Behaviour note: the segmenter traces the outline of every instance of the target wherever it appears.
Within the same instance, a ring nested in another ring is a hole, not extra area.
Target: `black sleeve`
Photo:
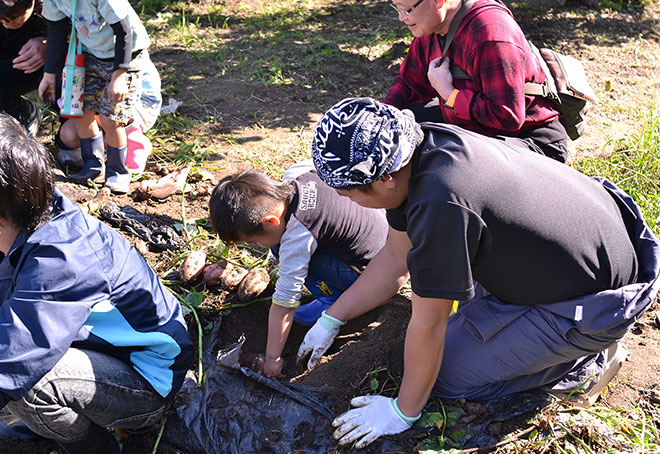
[[[132,57],[133,33],[129,21],[128,15],[119,22],[111,25],[116,38],[115,45],[114,70],[121,68],[128,69]]]
[[[47,26],[47,46],[44,72],[56,74],[61,73],[68,49],[68,42],[67,38],[71,27],[69,19],[65,18],[58,21],[48,21]]]
[[[471,267],[487,228],[479,216],[470,210],[453,202],[432,200],[416,204],[409,210],[407,233],[413,245],[407,256],[412,289],[416,294],[423,297],[459,300],[468,300],[474,296],[474,285]]]
[[[405,203],[399,207],[392,209],[386,210],[386,218],[388,222],[389,226],[398,231],[407,231],[407,222],[405,214],[406,204]]]

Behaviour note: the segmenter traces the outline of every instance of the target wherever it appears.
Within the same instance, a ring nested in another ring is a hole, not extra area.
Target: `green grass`
[[[610,9],[615,11],[619,11],[625,8],[633,8],[642,6],[646,6],[652,4],[653,0],[599,0],[597,3],[598,8],[606,9]]]
[[[573,167],[588,175],[605,177],[616,184],[631,196],[640,207],[649,226],[656,234],[660,233],[660,118],[658,112],[652,108],[642,119],[643,125],[640,133],[626,141],[618,144],[616,151],[606,158],[599,158],[587,157],[573,164]]]

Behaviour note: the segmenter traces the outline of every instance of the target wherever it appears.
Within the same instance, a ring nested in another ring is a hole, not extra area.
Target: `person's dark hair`
[[[231,242],[239,241],[242,237],[262,233],[264,229],[260,220],[280,203],[287,203],[293,191],[293,185],[289,182],[276,182],[267,176],[254,170],[249,170],[230,175],[222,179],[214,189],[209,204],[210,218],[213,229],[222,241]]]
[[[31,232],[44,222],[50,217],[50,208],[54,198],[54,186],[53,165],[50,154],[43,145],[38,142],[11,116],[0,113],[0,218]]]
[[[24,14],[34,3],[36,7],[39,2],[38,0],[0,0],[0,19],[12,20]]]

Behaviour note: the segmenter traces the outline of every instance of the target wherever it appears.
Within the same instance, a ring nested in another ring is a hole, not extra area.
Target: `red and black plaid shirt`
[[[525,96],[523,85],[527,82],[543,83],[545,75],[529,48],[525,36],[508,9],[494,0],[484,0],[475,3],[460,25],[448,53],[452,66],[457,66],[470,76],[472,80],[454,79],[454,85],[459,91],[452,110],[441,105],[444,122],[489,135],[501,134],[511,136],[529,128],[546,124],[558,118],[559,114],[548,100],[538,96]],[[438,95],[429,82],[427,75],[429,62],[443,54],[436,34],[426,36],[413,39],[398,76],[383,102],[401,108],[427,102]]]

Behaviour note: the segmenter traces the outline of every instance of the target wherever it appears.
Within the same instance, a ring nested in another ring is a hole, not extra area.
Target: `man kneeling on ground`
[[[390,228],[387,242],[352,286],[326,311],[334,325],[316,323],[307,334],[299,351],[299,359],[310,351],[316,358],[330,346],[342,323],[385,303],[396,290],[393,284],[409,273],[412,287],[412,314],[405,337],[404,373],[397,399],[369,395],[353,399],[354,408],[334,420],[339,444],[363,447],[383,435],[402,432],[418,419],[429,395],[450,398],[489,399],[535,388],[557,391],[599,389],[613,358],[617,342],[652,303],[660,283],[660,243],[644,222],[640,210],[627,194],[603,178],[592,179],[569,167],[527,150],[450,125],[416,124],[410,113],[367,98],[343,100],[329,110],[316,128],[312,152],[317,173],[325,183],[364,207],[386,208]],[[458,312],[450,317],[454,299],[460,301]]]

